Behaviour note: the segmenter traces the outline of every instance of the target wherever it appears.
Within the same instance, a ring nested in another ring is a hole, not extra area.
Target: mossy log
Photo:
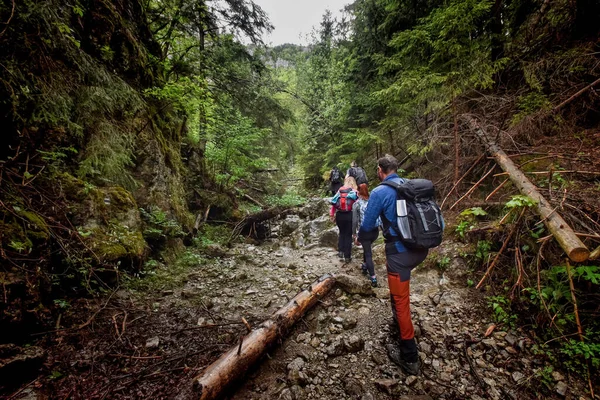
[[[486,133],[473,118],[467,118],[467,121],[475,133],[484,144],[489,152],[519,190],[523,194],[529,197],[535,201],[537,210],[547,228],[557,241],[571,260],[578,262],[586,261],[590,255],[590,251],[556,210],[539,192],[535,186],[516,165],[500,147],[497,143],[490,139]]]
[[[328,293],[335,283],[335,279],[331,275],[326,274],[313,283],[305,290],[299,293],[282,308],[273,314],[271,318],[267,320],[240,340],[239,344],[232,348],[206,369],[203,374],[195,378],[193,382],[194,396],[202,400],[214,399],[222,397],[226,390],[230,388],[232,383],[244,376],[247,370],[262,357],[268,348],[276,343],[305,313],[309,309]]]
[[[241,233],[251,231],[252,232],[255,225],[273,218],[278,217],[284,215],[290,210],[290,207],[277,206],[248,215],[237,224],[233,230],[228,243],[232,243]]]

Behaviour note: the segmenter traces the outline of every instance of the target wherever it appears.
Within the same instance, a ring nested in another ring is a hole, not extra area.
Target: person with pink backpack
[[[339,229],[338,248],[338,255],[340,259],[344,259],[347,264],[351,261],[352,239],[352,209],[354,204],[358,198],[356,181],[353,177],[347,176],[344,181],[344,185],[339,189],[331,200],[332,206],[330,212],[330,219],[335,222]]]

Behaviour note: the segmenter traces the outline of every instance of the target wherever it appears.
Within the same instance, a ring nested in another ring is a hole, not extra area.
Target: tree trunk
[[[545,225],[555,238],[571,260],[577,262],[581,262],[588,259],[590,252],[582,241],[577,236],[571,228],[544,197],[539,192],[536,187],[514,163],[500,147],[495,142],[491,140],[479,125],[473,118],[468,117],[467,120],[471,127],[484,144],[490,153],[505,172],[508,173],[509,177],[521,193],[533,199],[537,204],[537,210]]]
[[[257,328],[241,339],[240,344],[232,348],[206,369],[203,374],[195,378],[193,382],[194,390],[194,396],[202,400],[215,399],[221,397],[231,384],[242,377],[250,367],[262,357],[267,349],[276,343],[304,314],[310,308],[320,299],[325,296],[334,285],[335,279],[328,274],[321,277],[308,288],[297,295],[286,305],[275,313]]]

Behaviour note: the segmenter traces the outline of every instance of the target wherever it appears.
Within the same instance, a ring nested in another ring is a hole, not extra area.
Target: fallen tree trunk
[[[580,240],[571,228],[544,197],[540,194],[536,187],[515,164],[501,148],[491,139],[487,135],[479,125],[473,118],[468,117],[467,121],[476,134],[484,144],[490,153],[520,191],[523,194],[529,197],[535,201],[537,206],[537,210],[544,223],[571,260],[578,262],[584,261],[588,259],[590,252],[583,242]]]
[[[329,273],[320,278],[306,289],[295,296],[289,303],[272,315],[272,317],[264,322],[257,328],[241,339],[239,344],[232,348],[206,369],[203,374],[195,378],[193,382],[194,397],[203,400],[220,398],[234,381],[242,377],[250,367],[260,359],[268,348],[277,342],[304,314],[310,308],[320,299],[327,294],[334,285],[335,280]]]
[[[235,226],[230,237],[229,243],[232,243],[242,232],[247,231],[252,231],[253,226],[258,223],[277,217],[289,211],[290,207],[277,206],[248,215]]]

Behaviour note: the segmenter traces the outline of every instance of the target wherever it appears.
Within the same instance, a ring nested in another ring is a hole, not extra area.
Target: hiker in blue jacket
[[[419,374],[420,364],[414,333],[410,310],[410,281],[411,271],[426,258],[429,250],[408,250],[400,240],[396,224],[389,221],[396,221],[397,216],[396,211],[397,192],[394,188],[380,184],[371,193],[364,217],[358,235],[359,242],[377,227],[377,220],[380,216],[384,226],[386,262],[393,318],[399,329],[399,345],[388,344],[387,349],[390,359],[397,364],[408,374],[415,375]],[[386,155],[378,160],[377,171],[378,178],[382,181],[392,180],[399,184],[406,181],[397,175],[398,162],[394,156]]]

